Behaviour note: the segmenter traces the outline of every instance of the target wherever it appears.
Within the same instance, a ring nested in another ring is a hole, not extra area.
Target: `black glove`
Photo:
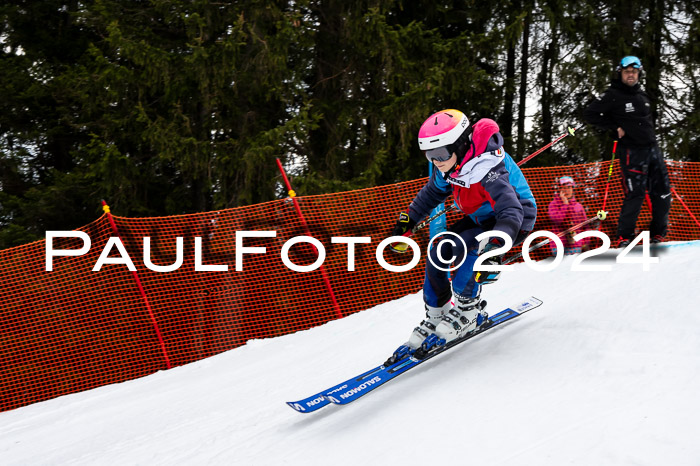
[[[404,212],[402,212],[392,231],[391,236],[403,236],[407,232],[413,229],[416,224],[416,222],[410,218],[408,214]],[[389,247],[391,250],[397,253],[404,253],[408,250],[409,245],[405,243],[392,243]]]
[[[531,232],[531,230],[520,230],[513,244],[513,248],[520,246]]]
[[[480,271],[475,273],[475,281],[480,284],[490,284],[496,282],[500,277],[500,271]],[[479,256],[495,249],[501,248],[504,243],[500,238],[491,238],[486,242],[482,242],[479,247]],[[499,254],[501,255],[492,256],[486,259],[482,262],[482,266],[487,267],[494,265],[501,265],[504,254]]]

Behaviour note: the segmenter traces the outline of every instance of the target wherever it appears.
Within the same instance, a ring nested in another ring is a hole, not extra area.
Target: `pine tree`
[[[478,3],[474,0],[415,1],[403,0],[348,2],[329,0],[222,2],[171,0],[93,0],[85,2],[44,0],[0,5],[0,203],[0,248],[42,238],[47,229],[72,229],[88,223],[100,215],[99,199],[105,198],[119,216],[170,215],[230,207],[275,199],[283,194],[274,161],[278,156],[290,171],[299,194],[314,194],[380,185],[426,176],[428,165],[415,144],[418,128],[428,115],[445,107],[462,109],[473,122],[486,116],[499,122],[508,152],[519,159],[581,122],[581,109],[608,86],[619,58],[630,53],[641,57],[645,67],[644,86],[655,99],[658,135],[667,158],[700,161],[700,85],[695,71],[700,64],[700,13],[691,0],[645,0],[631,3],[623,0],[551,0]],[[529,166],[580,163],[608,158],[613,140],[589,127],[533,160]]]

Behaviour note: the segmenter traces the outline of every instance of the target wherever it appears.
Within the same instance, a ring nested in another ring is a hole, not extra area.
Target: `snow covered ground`
[[[484,291],[491,313],[533,294],[545,301],[543,306],[432,360],[348,406],[329,406],[313,414],[296,413],[285,404],[324,389],[382,362],[422,318],[422,295],[412,295],[316,328],[275,339],[250,341],[247,345],[198,363],[165,371],[137,380],[58,398],[0,414],[0,465],[132,464],[239,465],[475,464],[480,465],[700,465],[700,242],[669,244],[659,250],[660,262],[644,273],[640,264],[616,264],[612,253],[586,263],[612,265],[611,272],[571,272],[572,256],[551,272],[536,272],[522,263]]]

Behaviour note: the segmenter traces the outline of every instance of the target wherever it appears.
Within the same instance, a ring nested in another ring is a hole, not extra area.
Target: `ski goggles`
[[[448,161],[452,156],[454,151],[450,151],[451,144],[449,145],[427,150],[425,151],[425,155],[428,161],[431,162],[435,161],[439,162],[443,162]]]
[[[622,58],[620,62],[620,68],[626,68],[630,66],[631,66],[635,69],[640,69],[643,67],[639,58],[635,56],[627,56],[623,58]]]

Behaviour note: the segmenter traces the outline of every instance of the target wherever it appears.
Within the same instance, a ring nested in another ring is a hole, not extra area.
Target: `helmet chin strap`
[[[457,168],[457,163],[456,160],[454,165],[453,163],[453,166],[445,172],[443,174],[443,179],[446,180],[451,173],[455,171],[456,166]]]

